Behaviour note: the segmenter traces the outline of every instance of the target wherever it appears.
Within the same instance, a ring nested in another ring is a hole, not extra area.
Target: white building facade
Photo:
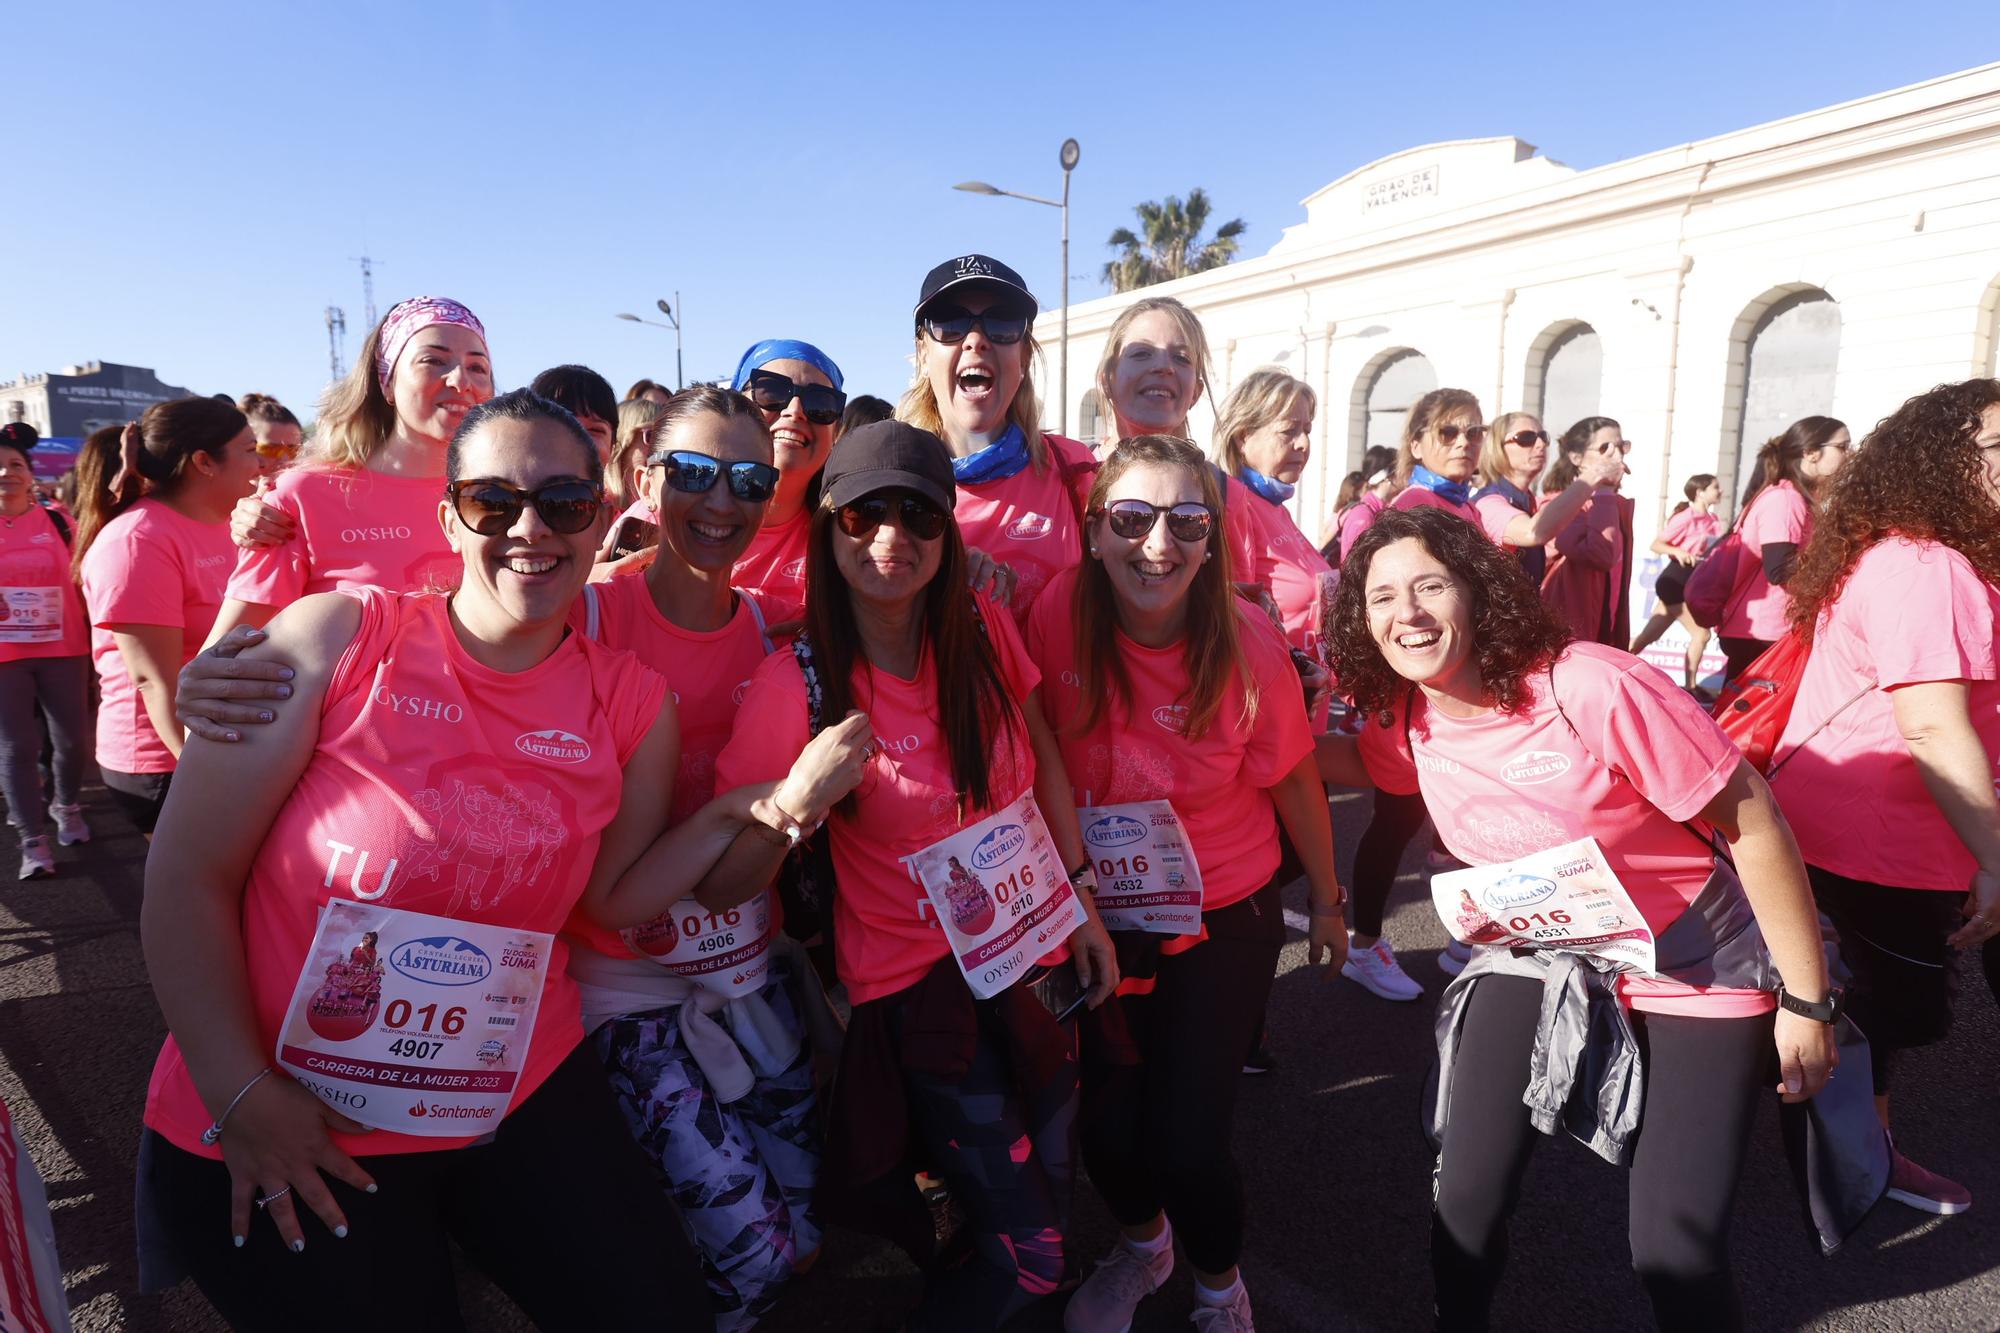
[[[1311,384],[1320,400],[1313,460],[1293,502],[1305,532],[1321,533],[1341,482],[1369,443],[1396,443],[1409,401],[1438,384],[1473,390],[1489,417],[1517,409],[1539,414],[1553,436],[1584,414],[1611,415],[1634,443],[1625,493],[1637,500],[1635,629],[1660,563],[1645,550],[1691,474],[1714,472],[1735,495],[1760,444],[1799,416],[1822,412],[1847,422],[1857,440],[1906,398],[1940,383],[1996,373],[2000,303],[2000,62],[1894,91],[1586,171],[1569,169],[1510,137],[1415,147],[1360,168],[1304,199],[1306,221],[1287,229],[1268,254],[1204,274],[1071,307],[1069,420],[1086,436],[1103,433],[1088,394],[1111,320],[1139,295],[1173,295],[1200,315],[1208,336],[1216,402],[1199,409],[1191,429],[1204,445],[1220,400],[1250,371],[1274,363]],[[1036,337],[1053,353],[1060,335],[1058,311],[1042,315]],[[1659,659],[1677,660],[1677,631]]]

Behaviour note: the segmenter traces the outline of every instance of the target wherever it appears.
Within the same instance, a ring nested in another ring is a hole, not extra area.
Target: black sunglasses
[[[724,464],[721,460],[693,451],[669,450],[648,457],[647,465],[664,467],[667,484],[674,490],[689,494],[702,494],[712,489],[720,476],[726,475],[729,492],[739,500],[756,503],[767,502],[774,494],[780,472],[772,465],[751,461],[741,461]]]
[[[1181,542],[1194,543],[1206,542],[1213,527],[1214,514],[1207,506],[1191,502],[1168,507],[1158,506],[1136,499],[1113,500],[1092,514],[1105,516],[1114,534],[1128,540],[1142,540],[1153,531],[1161,515],[1166,515],[1169,534]]]
[[[996,345],[1010,345],[1020,342],[1025,335],[1031,322],[1030,318],[1019,314],[990,309],[980,314],[972,314],[956,307],[941,307],[921,316],[920,325],[932,340],[945,344],[961,343],[976,325],[981,330],[985,338]]]
[[[593,523],[603,505],[603,492],[597,484],[578,478],[564,478],[547,482],[529,491],[495,479],[465,479],[449,483],[446,491],[460,520],[476,534],[493,537],[509,531],[531,503],[544,524],[554,532],[567,535],[583,531]]]
[[[836,519],[841,531],[851,538],[866,539],[894,515],[897,523],[909,535],[921,541],[934,541],[944,533],[948,517],[945,511],[925,497],[910,493],[877,493],[845,504],[837,510]]]
[[[800,383],[771,371],[758,370],[751,373],[745,392],[760,410],[775,414],[783,412],[795,398],[799,400],[807,419],[814,424],[826,425],[838,421],[844,410],[846,401],[844,393],[826,385]]]
[[[1551,437],[1545,430],[1537,431],[1524,430],[1505,438],[1505,443],[1510,443],[1523,448],[1530,448],[1538,441],[1544,444],[1549,443]]]

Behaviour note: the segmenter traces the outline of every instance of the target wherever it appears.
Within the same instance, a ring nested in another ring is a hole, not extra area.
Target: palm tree
[[[1106,244],[1123,252],[1113,261],[1104,265],[1102,275],[1118,293],[1218,268],[1234,259],[1247,224],[1241,217],[1220,225],[1207,242],[1200,239],[1213,207],[1204,190],[1195,187],[1184,200],[1174,196],[1137,205],[1135,211],[1142,225],[1140,234],[1122,227],[1112,233]]]

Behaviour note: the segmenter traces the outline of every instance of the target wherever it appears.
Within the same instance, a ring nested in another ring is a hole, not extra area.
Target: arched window
[[[1738,426],[1722,475],[1730,482],[1729,496],[1741,499],[1761,445],[1804,415],[1832,415],[1841,327],[1838,303],[1820,288],[1804,287],[1781,292],[1752,305],[1738,321],[1744,372],[1736,406]]]
[[[1438,387],[1438,378],[1430,361],[1415,349],[1403,348],[1383,353],[1372,360],[1357,380],[1351,408],[1348,470],[1356,469],[1368,448],[1381,445],[1394,449],[1400,445],[1406,414],[1418,398]]]
[[[1078,425],[1078,439],[1086,443],[1096,444],[1101,438],[1101,395],[1094,386],[1085,391],[1082,397]]]
[[[1603,353],[1601,338],[1589,323],[1571,322],[1548,329],[1530,348],[1524,399],[1526,410],[1535,413],[1552,436],[1561,434],[1575,421],[1600,414]]]

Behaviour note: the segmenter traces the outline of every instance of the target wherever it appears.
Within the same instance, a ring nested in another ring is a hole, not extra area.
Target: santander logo
[[[1557,752],[1544,750],[1530,750],[1515,757],[1502,767],[1499,775],[1511,785],[1534,785],[1550,781],[1568,772],[1572,766],[1569,757]]]
[[[1028,513],[1017,519],[1005,529],[1006,535],[1012,539],[1022,541],[1038,540],[1052,531],[1053,521],[1049,516],[1032,513]]]
[[[580,763],[590,758],[591,750],[587,740],[566,731],[554,728],[545,730],[526,732],[516,738],[516,748],[532,757],[565,764]]]

